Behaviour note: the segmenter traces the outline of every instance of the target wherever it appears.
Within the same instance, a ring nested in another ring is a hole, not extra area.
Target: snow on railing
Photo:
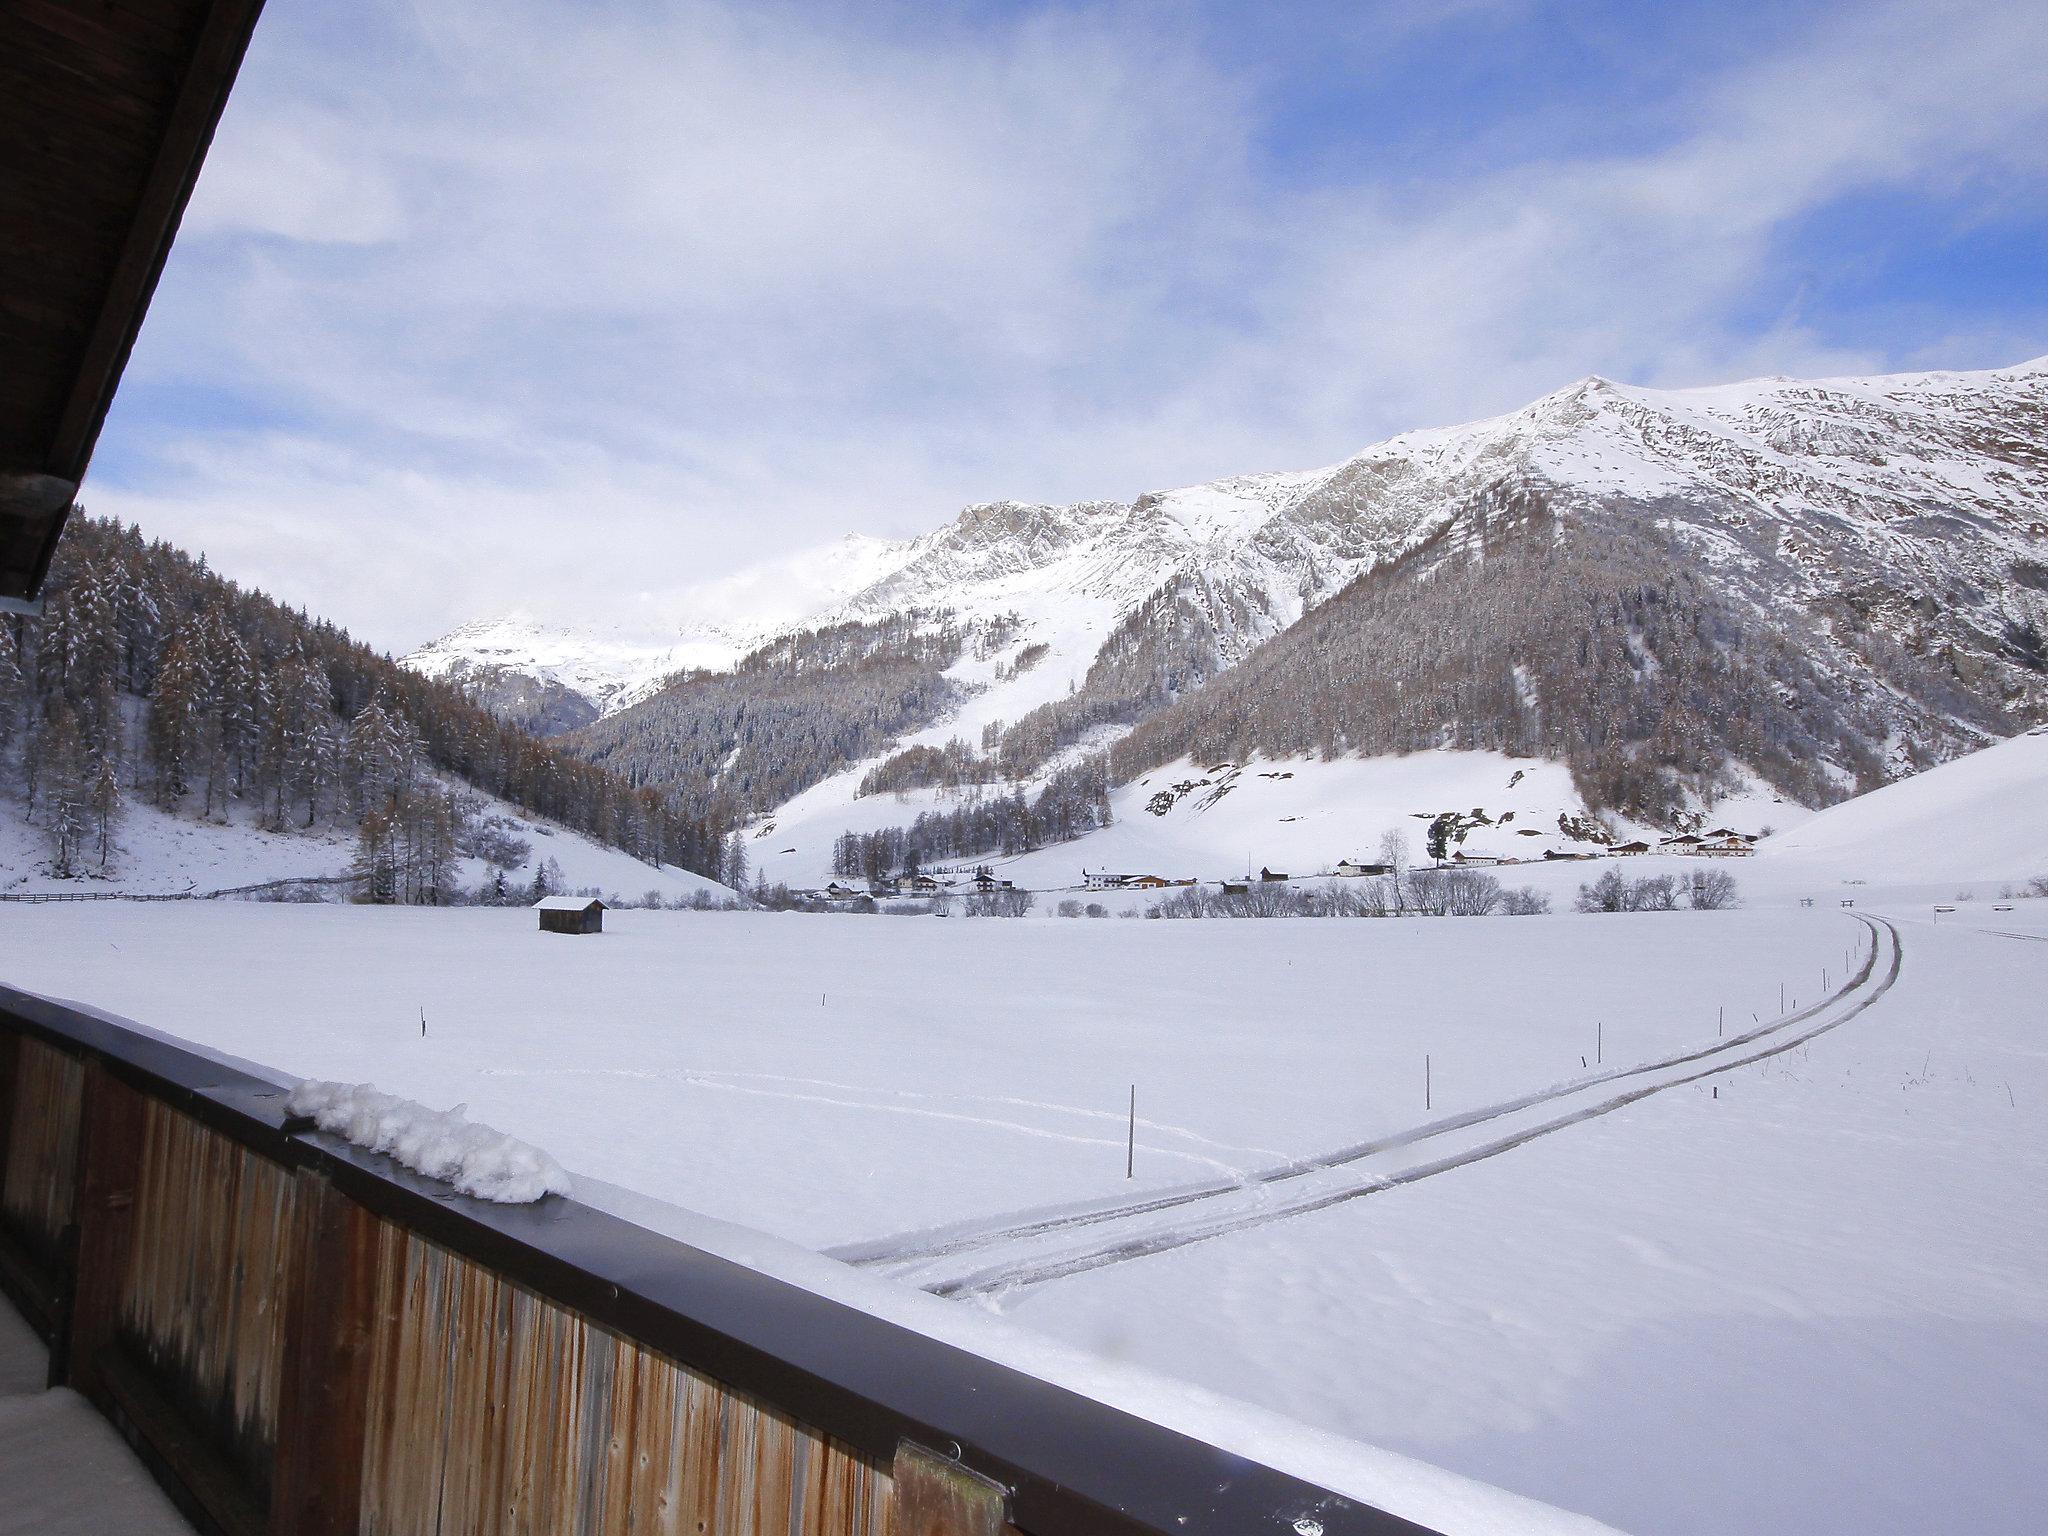
[[[293,1089],[287,1101],[288,1112],[367,1150],[386,1154],[406,1167],[482,1200],[511,1204],[529,1203],[549,1193],[567,1194],[570,1180],[561,1165],[545,1151],[466,1118],[466,1104],[442,1112],[378,1090],[371,1085],[305,1080]]]

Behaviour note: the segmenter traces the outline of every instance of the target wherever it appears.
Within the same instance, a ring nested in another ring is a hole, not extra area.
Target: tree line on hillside
[[[364,833],[373,899],[437,900],[450,893],[455,858],[509,853],[504,833],[480,816],[481,798],[444,783],[445,775],[649,861],[672,863],[717,878],[728,871],[738,840],[672,792],[643,787],[504,725],[449,686],[405,671],[335,627],[222,578],[197,559],[113,520],[75,516],[51,570],[43,616],[0,621],[0,776],[46,833],[52,872],[62,876],[109,870],[123,806],[136,795],[169,812],[222,820],[236,807],[274,831],[338,825]]]
[[[1033,708],[1013,722],[992,721],[983,728],[979,752],[958,737],[940,747],[912,746],[875,765],[861,780],[856,795],[863,796],[922,788],[955,788],[1028,780],[1055,756],[1105,728],[1126,727],[1222,670],[1230,657],[1240,654],[1270,615],[1233,591],[1220,588],[1197,573],[1176,575],[1127,614],[1105,638],[1080,685],[1064,696]],[[1023,673],[1043,660],[1050,647],[1036,643],[1021,650],[1013,667],[998,670],[998,679]]]
[[[726,826],[765,813],[833,773],[882,751],[892,739],[931,722],[961,697],[960,688],[944,674],[960,657],[973,632],[940,615],[915,610],[880,621],[846,623],[785,636],[747,655],[731,673],[687,672],[672,679],[655,696],[556,740],[594,763],[614,768],[637,782],[674,786]]]
[[[1557,518],[1540,509],[1517,526],[1492,530],[1485,542],[1427,546],[1361,578],[1233,668],[1150,715],[1111,749],[1112,777],[1121,784],[1178,758],[1241,762],[1254,754],[1329,758],[1458,747],[1564,761],[1589,807],[1665,825],[1693,797],[1731,788],[1725,764],[1743,762],[1794,801],[1820,805],[1885,781],[1886,704],[1846,676],[1823,672],[1813,658],[1829,654],[1826,638],[1800,629],[1802,616],[1740,607],[1697,575],[1698,561],[1649,519]],[[1934,717],[1997,719],[1927,665],[1870,636],[1864,650],[1884,649],[1884,674]],[[1932,750],[1928,743],[1905,741],[1902,751]]]
[[[990,855],[1014,855],[1075,838],[1112,822],[1106,760],[1097,755],[1053,772],[1035,797],[1028,800],[1020,786],[1003,795],[972,796],[954,809],[922,812],[910,826],[843,834],[834,845],[833,874],[876,882],[899,871],[909,873],[937,862]]]

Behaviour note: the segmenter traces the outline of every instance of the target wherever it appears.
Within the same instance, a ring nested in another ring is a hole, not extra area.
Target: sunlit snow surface
[[[2048,994],[2048,901],[2001,894],[2048,844],[2048,737],[2028,736],[1812,819],[1731,868],[1749,897],[1739,912],[1386,921],[1173,922],[618,912],[597,939],[540,935],[529,912],[222,906],[0,907],[0,976],[95,1003],[292,1074],[362,1082],[473,1117],[553,1151],[588,1197],[1047,1373],[1314,1462],[1314,1476],[1414,1495],[1428,1476],[1228,1405],[1232,1398],[1644,1533],[2034,1531],[2048,1463],[2048,1068],[2039,998]],[[1480,1160],[1310,1212],[958,1304],[801,1251],[855,1247],[909,1232],[1218,1185],[1716,1040],[1813,1007],[1863,964],[1869,916],[1897,929],[1898,974],[1860,1010],[1798,1048],[1658,1093]],[[1510,870],[1568,900],[1586,865]],[[1127,1094],[1137,1085],[1136,1179],[1124,1179]],[[1185,1394],[1136,1366],[1224,1395]],[[1631,873],[1698,866],[1651,856]]]

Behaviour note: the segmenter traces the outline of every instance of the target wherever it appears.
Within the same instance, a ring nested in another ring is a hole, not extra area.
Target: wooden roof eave
[[[177,37],[184,47],[150,55],[159,74],[176,80],[155,122],[149,168],[139,185],[124,190],[124,218],[111,247],[83,231],[72,237],[77,250],[51,254],[51,261],[72,255],[108,272],[96,298],[70,314],[84,335],[78,347],[0,355],[0,368],[44,375],[52,398],[62,400],[51,431],[40,441],[7,440],[0,462],[0,612],[38,612],[44,580],[249,41],[263,0],[210,0],[194,20],[176,0],[129,0],[118,21],[84,18],[58,0],[22,0],[0,23],[0,45],[12,28],[34,33],[45,49],[76,50],[82,61],[105,53],[123,26],[152,33],[152,42]],[[0,146],[0,176],[17,175],[30,188],[48,146],[10,136]],[[51,81],[59,103],[69,91],[83,113],[95,104],[92,70],[81,68],[77,80]]]

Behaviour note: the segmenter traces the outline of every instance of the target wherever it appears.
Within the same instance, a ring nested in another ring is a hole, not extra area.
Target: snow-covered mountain
[[[723,667],[751,641],[833,624],[955,623],[974,632],[944,673],[954,689],[934,715],[891,745],[1011,747],[1019,720],[1038,722],[1029,765],[1115,740],[1168,705],[1196,712],[1217,678],[1358,581],[1425,583],[1445,553],[1485,553],[1510,530],[1583,524],[1612,539],[1642,535],[1713,604],[1694,626],[1765,623],[1782,656],[1757,673],[1788,720],[1825,698],[1830,729],[1784,746],[1840,795],[2042,717],[2048,698],[2048,358],[2004,370],[1801,381],[1779,378],[1690,390],[1653,390],[1591,377],[1500,418],[1399,435],[1325,470],[1240,477],[1118,502],[979,504],[915,542],[847,541],[793,579],[789,561],[728,579],[691,629],[634,639],[513,624],[467,627],[408,660],[416,666],[535,681],[574,696],[587,716],[663,708],[654,680],[680,666]],[[803,794],[805,821],[851,800],[875,756],[833,765]],[[1236,758],[1330,750],[1332,740],[1273,745],[1238,721]],[[1196,720],[1129,770],[1195,753],[1216,722]],[[607,762],[633,753],[630,731],[608,738]]]
[[[856,536],[683,593],[672,606],[689,615],[666,629],[654,622],[554,625],[525,611],[472,622],[404,659],[423,672],[514,671],[565,687],[603,714],[635,702],[651,682],[680,667],[726,667],[747,647],[797,627],[927,607],[973,614],[1017,613],[1039,640],[1097,636],[1178,575],[1198,575],[1244,604],[1234,646],[1248,648],[1359,574],[1436,533],[1483,497],[1543,491],[1566,502],[1693,503],[1714,512],[1692,530],[1704,557],[1741,560],[1732,532],[1774,531],[1822,586],[1837,566],[1875,560],[1933,582],[1972,573],[1991,612],[2008,577],[1999,562],[2043,555],[2048,532],[2048,357],[2007,370],[1803,381],[1778,378],[1689,390],[1654,390],[1591,377],[1510,414],[1463,426],[1403,433],[1327,470],[1244,476],[1137,498],[1059,506],[998,502],[970,506],[939,531],[905,544]]]
[[[679,670],[728,668],[754,647],[863,589],[899,563],[908,545],[850,534],[840,540],[752,567],[713,582],[688,587],[671,597],[644,596],[634,612],[570,621],[516,609],[470,621],[400,660],[409,669],[469,686],[492,712],[543,735],[557,734],[629,706]]]

